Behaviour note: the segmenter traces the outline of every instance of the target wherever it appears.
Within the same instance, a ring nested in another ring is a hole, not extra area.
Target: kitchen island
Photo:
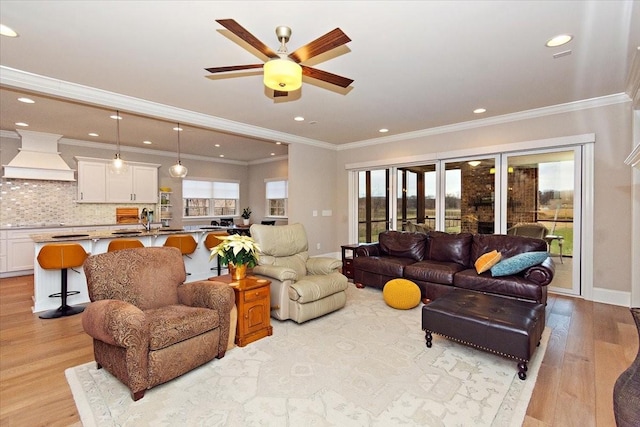
[[[61,231],[54,233],[31,234],[31,238],[35,244],[35,258],[43,246],[48,243],[74,242],[80,244],[89,255],[105,253],[111,241],[121,238],[135,238],[141,241],[145,247],[163,246],[168,236],[175,234],[191,234],[197,242],[197,248],[193,254],[184,257],[185,267],[188,274],[187,281],[205,280],[218,272],[215,259],[210,261],[210,251],[203,245],[207,233],[213,231],[227,230],[223,227],[204,227],[200,229],[189,230],[166,228],[154,228],[150,230],[129,229],[115,230],[80,231]],[[34,264],[34,301],[33,312],[39,312],[54,309],[60,306],[60,298],[50,298],[49,295],[60,292],[60,280],[61,275],[59,270],[46,270],[40,267],[36,260]],[[80,268],[69,269],[68,276],[68,291],[79,291],[79,294],[68,296],[68,305],[76,305],[88,303],[89,299],[84,271]]]

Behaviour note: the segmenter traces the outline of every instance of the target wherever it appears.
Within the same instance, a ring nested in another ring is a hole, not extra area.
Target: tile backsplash
[[[100,203],[76,203],[77,195],[77,182],[49,181],[0,178],[0,227],[29,226],[81,225],[116,224],[116,207],[128,206],[151,210],[155,210],[155,205],[116,204]]]

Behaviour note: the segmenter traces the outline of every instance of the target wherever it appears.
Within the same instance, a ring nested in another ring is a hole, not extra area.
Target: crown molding
[[[334,145],[326,142],[298,136],[225,119],[167,105],[74,83],[23,71],[0,65],[0,84],[46,94],[65,99],[139,114],[150,117],[182,123],[224,132],[273,141],[278,141],[290,144],[303,144],[328,149],[335,149]]]
[[[628,76],[626,88],[625,93],[631,98],[633,107],[635,109],[640,109],[640,47],[637,47],[635,53],[633,57],[632,62]]]
[[[639,145],[634,148],[634,149],[625,160],[624,163],[632,167],[636,167],[640,168],[640,143]]]
[[[103,143],[92,141],[80,140],[63,137],[59,139],[58,144],[111,151],[113,151],[113,144]],[[261,162],[260,160],[251,162],[209,157],[205,156],[188,154],[181,153],[181,159],[187,159],[217,163],[245,166],[255,163]],[[124,152],[159,156],[164,157],[175,158],[177,152],[173,151],[169,151],[143,148],[137,147],[121,146],[119,151]],[[0,130],[0,137],[4,138],[21,139],[19,134],[14,131]],[[263,160],[266,162],[275,161],[276,159],[269,158]],[[278,156],[281,158],[288,158],[285,156]]]
[[[626,93],[620,93],[611,95],[535,109],[492,117],[437,127],[379,138],[360,141],[341,145],[337,147],[338,151],[388,143],[422,138],[440,134],[443,134],[500,124],[564,113],[622,103],[631,101],[629,97]]]

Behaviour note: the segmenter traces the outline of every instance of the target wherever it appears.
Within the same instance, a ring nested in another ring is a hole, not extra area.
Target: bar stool
[[[215,247],[222,242],[222,237],[230,235],[225,232],[212,232],[207,235],[204,242],[206,248],[210,251]],[[220,257],[216,255],[217,261],[217,268],[218,276],[222,275],[221,274],[221,270]],[[211,270],[215,269],[212,266]]]
[[[110,252],[118,250],[136,248],[144,247],[143,243],[137,239],[128,239],[122,238],[113,240],[109,243],[107,251]]]
[[[176,247],[181,251],[182,255],[188,258],[192,258],[189,255],[195,252],[195,250],[197,247],[197,243],[195,239],[190,235],[186,234],[177,234],[168,236],[163,246]],[[192,274],[187,272],[187,276],[188,275]]]
[[[43,319],[49,319],[72,315],[80,313],[84,310],[84,307],[74,307],[67,305],[67,296],[81,293],[78,291],[67,291],[67,276],[68,268],[78,267],[82,266],[87,256],[87,254],[82,246],[76,243],[54,243],[44,245],[37,256],[37,260],[40,266],[44,269],[57,269],[61,270],[61,292],[49,295],[50,298],[57,297],[61,297],[61,306],[57,309],[46,311],[38,316]]]

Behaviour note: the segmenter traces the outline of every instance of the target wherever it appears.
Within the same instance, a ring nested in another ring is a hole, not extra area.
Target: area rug
[[[523,421],[549,337],[549,328],[545,330],[541,344],[529,365],[528,377],[524,382],[517,377],[516,361],[464,346],[434,335],[433,348],[427,348],[421,325],[421,306],[408,310],[396,310],[385,305],[380,290],[349,286],[346,306],[341,310],[300,325],[293,322],[272,320],[273,335],[245,346],[230,349],[222,360],[217,359],[172,381],[147,391],[143,399],[133,403],[128,389],[103,369],[97,370],[94,362],[68,369],[66,373],[83,425],[88,426],[358,426],[520,426]]]

